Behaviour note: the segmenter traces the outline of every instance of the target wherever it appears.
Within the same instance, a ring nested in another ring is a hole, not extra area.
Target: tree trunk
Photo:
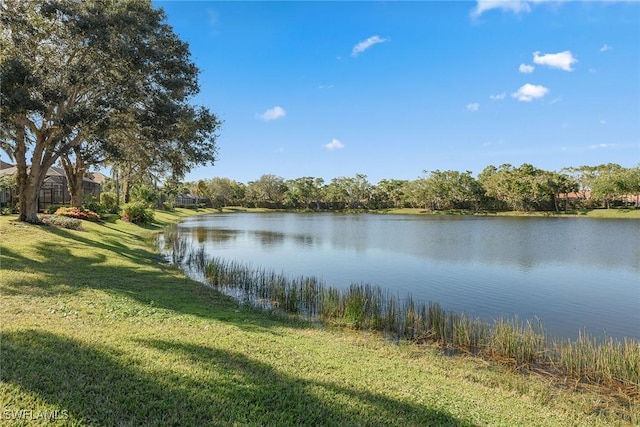
[[[37,216],[38,208],[38,200],[40,189],[46,175],[45,171],[49,169],[46,164],[44,169],[40,164],[32,165],[28,172],[24,161],[18,161],[18,176],[19,208],[20,208],[19,221],[22,221],[36,224],[41,222]]]
[[[116,206],[119,206],[121,202],[120,193],[120,174],[118,170],[116,168],[114,176],[116,192],[116,197],[117,203],[116,201]]]
[[[34,185],[27,185],[21,189],[20,206],[20,216],[18,220],[34,224],[41,223],[37,215],[38,207],[38,192]]]
[[[73,193],[71,193],[72,184],[69,182],[69,189],[71,196],[71,205],[75,207],[80,207],[83,203],[83,178],[84,172],[73,177],[74,181],[73,186]]]
[[[83,180],[86,169],[85,164],[81,156],[80,147],[74,147],[75,157],[75,163],[66,155],[61,157],[61,161],[66,174],[68,190],[71,196],[71,205],[75,207],[81,207],[83,202],[82,198],[83,194]]]
[[[16,176],[16,183],[18,195],[19,219],[21,221],[27,221],[27,218],[33,220],[32,216],[28,215],[32,210],[27,201],[29,198],[25,192],[26,189],[29,185],[29,180],[25,158],[26,146],[18,141],[17,140],[16,157],[15,155],[17,169]],[[24,132],[22,132],[23,138],[24,136]]]
[[[24,127],[18,131],[15,157],[17,170],[16,182],[17,186],[19,200],[18,204],[19,208],[19,221],[34,223],[39,223],[37,212],[38,208],[37,203],[41,183],[34,182],[33,175],[39,171],[39,165],[29,171],[27,170],[26,157],[26,145],[24,142],[25,134]]]
[[[19,213],[19,221],[24,221],[33,223],[37,222],[37,207],[34,208],[34,203],[30,201],[33,199],[32,189],[25,165],[20,165],[18,161],[16,182],[18,191],[19,201],[18,199]]]
[[[130,195],[131,187],[129,179],[128,178],[125,182],[124,197],[124,202],[125,204],[130,202]]]

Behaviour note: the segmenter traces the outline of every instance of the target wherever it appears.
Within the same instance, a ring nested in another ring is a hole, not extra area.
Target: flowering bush
[[[66,217],[62,216],[52,215],[44,215],[40,217],[42,222],[48,225],[70,229],[75,230],[82,230],[81,223],[80,219]]]
[[[123,205],[121,208],[121,219],[136,224],[149,223],[153,222],[154,218],[154,213],[150,210],[146,209],[146,204],[142,202],[134,202]]]
[[[69,207],[68,205],[56,204],[51,204],[53,205],[49,205],[45,210],[45,213],[48,214],[53,215],[59,209],[63,207]]]
[[[77,207],[62,207],[55,211],[55,215],[91,221],[95,222],[99,220],[100,216],[96,213],[92,211]]]

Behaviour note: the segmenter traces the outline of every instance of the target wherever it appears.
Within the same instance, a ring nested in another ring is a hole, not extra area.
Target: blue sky
[[[185,177],[189,180],[219,176],[246,182],[271,173],[287,179],[308,176],[330,179],[364,173],[373,184],[384,178],[415,179],[425,170],[469,170],[476,174],[489,165],[530,163],[542,169],[559,170],[564,167],[616,162],[628,168],[640,163],[640,8],[639,2],[502,1],[468,2],[259,2],[158,1],[154,4],[164,8],[175,31],[190,44],[193,58],[201,70],[201,93],[194,101],[207,106],[225,121],[219,137],[219,160],[214,167],[200,167]]]
[[[153,1],[165,10],[176,33],[191,46],[192,58],[201,70],[201,92],[193,102],[207,106],[224,121],[219,138],[219,159],[213,167],[199,167],[186,176],[187,181],[218,176],[246,182],[271,173],[287,179],[308,176],[329,179],[363,172],[373,184],[384,178],[415,179],[425,170],[469,170],[476,174],[488,165],[529,163],[546,170],[614,162],[630,168],[640,162],[640,2],[491,0],[478,2],[455,1],[403,2],[261,2]]]

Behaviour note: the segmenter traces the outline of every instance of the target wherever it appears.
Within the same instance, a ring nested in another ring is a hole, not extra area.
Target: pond
[[[438,216],[315,213],[311,214],[277,213],[260,214],[233,213],[191,217],[178,226],[179,233],[205,248],[210,255],[244,263],[292,276],[317,276],[329,286],[345,288],[354,283],[368,283],[396,293],[401,299],[411,294],[415,300],[437,302],[446,309],[490,321],[502,317],[541,320],[548,336],[575,338],[581,330],[595,336],[640,338],[640,221],[576,218]]]

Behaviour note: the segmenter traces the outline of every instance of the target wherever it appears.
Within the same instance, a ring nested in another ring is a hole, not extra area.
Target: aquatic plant
[[[554,346],[555,358],[562,363],[562,370],[572,377],[591,383],[617,383],[624,386],[640,387],[640,344],[635,340],[626,338],[621,341],[608,337],[601,341],[581,331],[576,341],[569,340],[556,342]]]
[[[600,340],[581,332],[577,340],[555,340],[547,337],[540,321],[501,318],[491,322],[446,310],[437,303],[418,301],[409,296],[401,300],[396,295],[369,284],[351,284],[346,290],[328,286],[319,278],[312,276],[289,277],[284,274],[216,257],[209,258],[203,248],[192,248],[171,229],[164,236],[164,247],[171,252],[173,261],[201,272],[207,284],[239,298],[241,302],[261,308],[278,310],[328,324],[378,331],[393,339],[436,344],[450,352],[468,352],[503,361],[522,369],[535,367],[548,369],[585,382],[608,385],[619,384],[636,389],[640,388],[640,343],[634,339],[617,340],[610,338]]]

